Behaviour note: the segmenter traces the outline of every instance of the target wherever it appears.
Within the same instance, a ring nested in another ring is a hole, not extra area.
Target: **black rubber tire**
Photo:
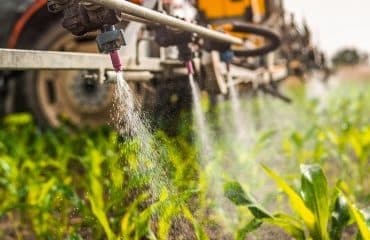
[[[27,71],[24,75],[23,91],[24,93],[26,102],[29,110],[32,114],[37,124],[41,127],[46,127],[50,125],[47,119],[45,112],[41,109],[41,105],[37,89],[37,77],[38,71]],[[34,43],[31,48],[38,50],[48,50],[54,41],[67,34],[67,31],[61,27],[59,23],[53,23],[43,32],[39,34],[39,38],[35,39]]]

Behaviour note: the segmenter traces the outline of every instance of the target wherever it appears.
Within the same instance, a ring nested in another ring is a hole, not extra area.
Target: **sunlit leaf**
[[[89,198],[90,202],[92,211],[95,216],[98,220],[99,222],[102,226],[105,232],[108,239],[109,240],[114,240],[116,239],[115,235],[110,227],[108,219],[104,211],[98,206],[97,205],[93,197],[91,197]]]
[[[359,230],[359,236],[361,236],[362,240],[366,240],[370,239],[370,228],[363,214],[350,200],[346,195],[345,198],[348,204],[349,210],[349,211],[357,226]]]
[[[321,168],[317,165],[301,165],[301,192],[302,196],[306,206],[310,209],[313,214],[315,218],[315,228],[311,230],[312,237],[316,239],[320,239],[325,240],[329,239],[328,233],[327,231],[328,227],[328,223],[330,215],[330,203],[328,185],[326,177]]]
[[[351,217],[349,211],[348,205],[346,199],[342,196],[337,196],[335,202],[333,210],[331,214],[331,218],[330,239],[333,240],[340,240],[344,229],[350,221]]]
[[[273,217],[261,206],[260,206],[254,198],[250,196],[246,193],[238,182],[229,182],[224,185],[224,188],[225,196],[236,205],[240,206],[243,205],[247,207],[254,216],[254,217],[258,219],[263,218],[268,218]]]
[[[198,240],[207,240],[209,239],[207,235],[203,229],[201,225],[196,219],[188,208],[188,207],[183,206],[182,209],[182,214],[184,214],[185,218],[189,220],[192,224],[195,230],[195,234],[196,234]]]
[[[287,183],[279,176],[271,170],[265,166],[263,166],[263,168],[271,178],[275,180],[275,181],[284,193],[286,193],[289,199],[290,203],[290,205],[293,209],[303,220],[308,227],[309,229],[313,230],[314,228],[315,222],[315,218],[311,210],[306,206],[304,201]]]
[[[273,218],[267,219],[265,221],[269,223],[277,226],[281,228],[287,233],[294,237],[294,238],[298,240],[302,240],[306,239],[305,236],[305,232],[303,224],[298,220],[292,217],[285,214],[275,214]]]
[[[15,126],[24,125],[29,124],[33,122],[33,119],[31,115],[26,113],[21,113],[17,114],[14,114],[6,116],[3,121],[6,125]]]
[[[247,223],[245,226],[238,230],[236,240],[242,240],[246,239],[247,235],[248,234],[254,231],[260,227],[263,223],[263,221],[259,219],[255,218],[254,219]]]

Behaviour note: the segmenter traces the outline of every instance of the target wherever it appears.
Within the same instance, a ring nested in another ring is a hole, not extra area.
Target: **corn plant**
[[[330,192],[326,178],[321,168],[317,165],[301,165],[301,186],[298,191],[289,186],[286,181],[269,168],[263,167],[266,172],[277,184],[281,190],[285,193],[289,200],[289,205],[295,214],[291,215],[280,213],[271,213],[266,210],[249,194],[245,192],[239,183],[235,182],[230,182],[225,185],[225,196],[238,206],[246,206],[254,217],[247,225],[238,231],[237,239],[244,239],[247,234],[257,229],[264,223],[268,223],[280,227],[293,237],[300,240],[306,239],[325,240],[340,240],[345,227],[355,222],[358,228],[358,239],[370,239],[370,228],[366,223],[365,217],[361,212],[349,199],[343,192],[339,186]]]
[[[326,170],[328,178],[331,179],[338,176],[351,186],[356,197],[362,201],[368,201],[370,196],[369,187],[369,183],[367,176],[370,169],[369,159],[370,153],[370,128],[369,130],[370,119],[367,113],[370,109],[370,97],[368,85],[360,86],[348,86],[337,89],[327,96],[324,106],[320,106],[318,101],[308,101],[298,108],[303,108],[304,110],[299,119],[304,122],[304,125],[293,126],[288,129],[284,129],[285,136],[282,139],[281,149],[284,157],[291,163],[293,170],[301,163],[320,164]]]
[[[155,199],[148,188],[150,181],[155,181],[155,172],[147,171],[138,171],[136,157],[139,150],[134,139],[123,141],[114,131],[105,128],[93,130],[83,129],[72,132],[68,129],[64,128],[42,132],[38,130],[29,115],[22,114],[6,117],[1,124],[0,139],[0,238],[9,231],[20,238],[29,239],[138,239],[168,239],[176,218],[182,217],[182,220],[190,224],[197,238],[201,240],[207,239],[205,232],[194,215],[194,209],[189,209],[188,202],[198,194],[194,189],[197,183],[193,180],[197,169],[196,161],[188,156],[195,156],[194,147],[181,137],[171,139],[162,132],[157,132],[155,139],[167,147],[160,150],[159,161],[168,166],[170,178],[176,191],[170,192],[165,186]],[[10,230],[1,231],[2,222],[10,222]],[[181,145],[182,152],[175,150]]]
[[[361,203],[369,203],[369,183],[368,179],[370,146],[370,98],[365,87],[361,96],[354,96],[346,89],[345,93],[340,95],[335,92],[335,96],[328,101],[327,108],[319,109],[319,101],[308,101],[300,95],[293,105],[289,106],[265,99],[259,104],[259,119],[248,118],[248,123],[259,128],[253,130],[256,134],[248,143],[243,141],[235,146],[235,136],[231,131],[227,137],[219,135],[215,140],[215,154],[208,167],[200,164],[197,149],[193,141],[190,122],[185,112],[177,131],[173,125],[168,124],[171,134],[157,129],[152,136],[157,145],[153,147],[158,157],[156,164],[166,170],[166,177],[171,187],[162,186],[156,194],[152,194],[150,184],[157,180],[155,168],[138,169],[139,143],[134,139],[121,137],[109,128],[89,129],[79,129],[63,126],[57,129],[38,130],[28,114],[20,114],[8,116],[0,121],[0,240],[8,235],[20,239],[160,239],[207,239],[209,234],[211,239],[220,239],[234,230],[224,218],[229,212],[216,205],[220,199],[208,194],[216,189],[219,197],[220,191],[212,182],[212,177],[217,177],[220,184],[224,179],[237,178],[257,188],[266,185],[267,177],[261,176],[257,162],[261,161],[270,166],[276,163],[284,165],[281,170],[294,180],[296,167],[302,163],[319,163],[327,174],[328,182],[333,183],[337,175],[344,179],[348,187],[341,183],[333,191],[328,187],[325,179],[310,181],[310,177],[323,175],[320,171],[305,167],[301,189],[295,190],[270,170],[266,169],[290,196],[295,215],[271,213],[265,209],[236,183],[229,184],[229,196],[238,204],[243,206],[242,213],[251,211],[254,220],[237,231],[239,239],[266,223],[275,224],[297,239],[339,239],[347,225],[357,222],[359,236],[367,240],[367,230],[363,212],[356,209],[351,191]],[[320,207],[307,201],[318,195],[325,196],[316,200]],[[179,226],[186,225],[183,235],[178,234]],[[210,122],[211,127],[217,129],[219,123]],[[260,200],[265,198],[264,193],[258,192]],[[229,124],[224,124],[225,130],[229,131]],[[318,191],[315,185],[325,186]],[[245,110],[250,110],[250,105],[245,105]],[[213,122],[216,117],[207,118]],[[242,178],[247,170],[249,175]]]

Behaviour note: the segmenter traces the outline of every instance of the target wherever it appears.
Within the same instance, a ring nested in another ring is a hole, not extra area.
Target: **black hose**
[[[233,49],[235,56],[242,57],[253,57],[258,56],[265,55],[279,48],[281,44],[281,39],[279,35],[273,31],[264,27],[258,26],[252,24],[240,22],[236,22],[232,23],[232,32],[243,33],[253,34],[264,38],[267,40],[265,45],[261,47],[254,49],[247,49],[243,50],[239,49]]]

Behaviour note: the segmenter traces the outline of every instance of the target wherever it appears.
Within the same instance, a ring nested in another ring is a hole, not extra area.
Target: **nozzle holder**
[[[192,42],[193,42],[193,36],[194,34],[190,32],[180,31],[173,29],[168,28],[170,27],[165,26],[162,26],[155,28],[155,40],[158,45],[162,47],[166,47],[184,45],[188,44]]]
[[[126,45],[126,43],[123,30],[118,30],[113,26],[104,26],[101,33],[98,36],[96,40],[98,48],[101,53],[110,53],[114,51],[119,50],[121,47]]]
[[[235,55],[231,48],[231,44],[217,41],[213,40],[206,40],[204,45],[206,50],[209,51],[217,51],[220,53],[220,57],[221,61],[227,63],[227,64],[231,63]]]
[[[229,64],[230,63],[231,63],[235,55],[233,51],[229,50],[225,51],[220,53],[220,57],[221,61]]]
[[[159,46],[164,47],[176,46],[178,48],[179,54],[179,59],[182,61],[188,61],[192,60],[193,56],[192,48],[188,45],[194,41],[194,34],[191,32],[180,31],[173,29],[170,28],[166,26],[155,27],[155,41]]]
[[[93,32],[101,28],[105,25],[113,25],[118,23],[122,20],[120,12],[103,7],[99,5],[83,3],[79,0],[48,0],[47,5],[49,11],[53,13],[63,12],[62,26],[76,36],[81,36],[89,32]]]
[[[66,8],[68,4],[68,0],[48,0],[47,5],[48,11],[52,13],[57,13],[61,12]]]

